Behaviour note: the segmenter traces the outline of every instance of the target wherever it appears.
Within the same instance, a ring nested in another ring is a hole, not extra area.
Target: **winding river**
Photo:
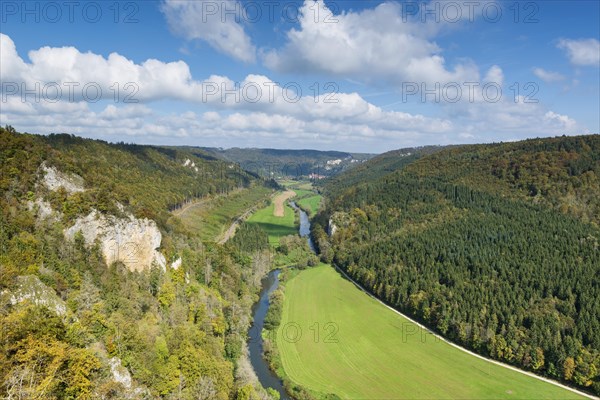
[[[269,297],[272,292],[276,290],[279,284],[279,278],[280,270],[274,270],[269,273],[267,277],[263,279],[259,301],[252,307],[253,319],[253,323],[248,333],[249,339],[248,344],[251,363],[262,386],[266,388],[271,387],[280,393],[280,400],[291,400],[285,391],[281,380],[271,371],[267,362],[263,357],[263,340],[261,334],[264,324],[265,317],[269,308]],[[299,233],[301,237],[307,237],[311,250],[316,251],[310,235],[310,221],[307,214],[302,210],[292,201],[291,206],[299,213],[300,219]]]

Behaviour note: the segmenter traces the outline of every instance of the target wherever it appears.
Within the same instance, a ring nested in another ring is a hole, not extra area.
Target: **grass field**
[[[316,193],[312,188],[312,183],[304,183],[296,182],[296,184],[290,184],[289,187],[296,192],[297,196],[294,200],[299,206],[306,210],[309,210],[309,214],[313,215],[317,212],[321,202],[322,196]]]
[[[272,202],[268,207],[260,209],[251,216],[246,222],[250,224],[257,224],[268,233],[270,246],[279,246],[279,239],[284,236],[297,234],[297,230],[294,224],[295,213],[293,209],[286,204],[284,206],[284,217],[276,217],[274,214],[274,205]]]
[[[310,210],[310,215],[312,215],[316,214],[319,208],[321,202],[322,196],[318,194],[313,194],[315,195],[310,195],[299,200],[296,203],[303,208],[306,209]]]
[[[301,272],[286,284],[282,321],[277,333],[277,345],[286,375],[297,384],[319,393],[334,393],[344,399],[566,399],[580,398],[577,394],[539,380],[477,358],[459,350],[423,331],[416,325],[385,307],[358,289],[330,266],[322,265]]]
[[[226,196],[222,196],[211,199],[201,200],[185,209],[184,211],[178,214],[184,225],[189,229],[200,234],[201,240],[217,240],[231,224],[235,218],[241,215],[247,210],[263,199],[267,199],[272,190],[264,187],[257,186],[249,189],[245,189]]]
[[[289,179],[284,179],[286,180],[279,180],[278,183],[284,187],[296,190],[312,191],[313,186],[311,182],[309,181],[301,181]]]
[[[311,182],[301,181],[303,182],[298,182],[296,186],[294,186],[298,189],[303,190],[308,190],[312,191],[313,187],[312,183]]]

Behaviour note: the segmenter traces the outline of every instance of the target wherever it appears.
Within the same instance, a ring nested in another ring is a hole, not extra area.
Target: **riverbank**
[[[340,398],[333,394],[325,394],[312,391],[296,383],[287,375],[283,366],[277,343],[282,315],[282,309],[285,296],[285,283],[293,278],[307,268],[311,268],[306,263],[302,263],[295,268],[284,268],[279,275],[279,280],[277,289],[272,292],[269,299],[270,305],[267,314],[262,334],[263,348],[263,356],[268,364],[271,371],[280,379],[286,392],[296,399],[309,400],[322,399],[335,400]],[[310,221],[306,212],[299,207],[295,202],[288,203],[296,212],[298,224],[298,234],[306,247],[307,243],[311,253],[314,257],[315,248],[310,237]],[[312,266],[318,265],[315,257],[315,262]]]
[[[268,236],[270,247],[270,264],[273,269],[262,282],[262,288],[258,302],[254,305],[252,310],[253,322],[248,334],[249,338],[248,343],[250,361],[262,386],[266,388],[270,387],[277,391],[282,399],[289,399],[288,393],[294,393],[296,398],[313,398],[305,396],[299,397],[299,389],[294,388],[289,381],[281,378],[281,372],[273,362],[276,358],[272,351],[275,343],[270,338],[279,323],[273,321],[273,317],[280,318],[281,312],[273,308],[271,302],[273,293],[282,293],[283,288],[280,281],[280,277],[285,280],[290,273],[294,274],[296,270],[285,268],[290,266],[302,268],[306,266],[312,258],[316,259],[311,249],[307,244],[306,237],[309,233],[309,218],[292,203],[282,202],[283,212],[281,216],[275,216],[275,200],[270,205],[254,213],[247,223],[255,225],[264,230]],[[289,198],[280,194],[275,198]],[[281,304],[281,294],[278,298]]]
[[[279,393],[280,400],[290,400],[287,394],[282,381],[272,370],[269,364],[264,357],[264,345],[263,332],[265,320],[270,306],[270,296],[279,287],[279,278],[280,270],[274,270],[269,273],[262,283],[262,288],[259,296],[259,300],[252,308],[253,321],[248,334],[249,338],[248,343],[249,356],[251,364],[261,385],[265,388],[271,388]]]

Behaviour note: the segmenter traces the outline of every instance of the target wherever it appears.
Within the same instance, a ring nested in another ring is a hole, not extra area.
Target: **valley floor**
[[[285,373],[292,381],[315,392],[336,394],[345,399],[371,398],[404,399],[574,399],[583,397],[565,389],[473,356],[456,348],[427,332],[409,320],[382,305],[344,278],[330,266],[322,264],[318,267],[302,271],[287,283],[281,324],[277,333],[277,343]]]

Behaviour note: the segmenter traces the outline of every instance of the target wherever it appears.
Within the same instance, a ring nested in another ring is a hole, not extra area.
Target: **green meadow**
[[[272,201],[270,205],[255,212],[246,222],[250,224],[256,224],[266,231],[269,237],[269,242],[271,246],[277,247],[279,244],[279,239],[284,236],[297,234],[297,229],[295,226],[295,214],[293,209],[289,205],[284,204],[284,217],[276,217],[274,214],[274,205]]]
[[[335,394],[343,399],[573,399],[582,397],[565,389],[481,359],[460,350],[429,334],[410,321],[382,305],[363,292],[328,265],[322,265],[302,271],[286,283],[282,319],[278,329],[276,341],[285,374],[295,383],[316,393]]]
[[[227,196],[221,196],[210,199],[203,199],[187,207],[181,212],[178,215],[185,227],[194,232],[198,232],[202,240],[212,241],[218,239],[234,221],[238,217],[246,211],[262,201],[266,200],[273,190],[260,186],[256,186],[248,189],[241,190]]]
[[[302,208],[309,211],[309,215],[313,215],[316,214],[320,206],[322,196],[317,194],[313,194],[315,195],[310,195],[306,197],[302,198],[296,202]]]

